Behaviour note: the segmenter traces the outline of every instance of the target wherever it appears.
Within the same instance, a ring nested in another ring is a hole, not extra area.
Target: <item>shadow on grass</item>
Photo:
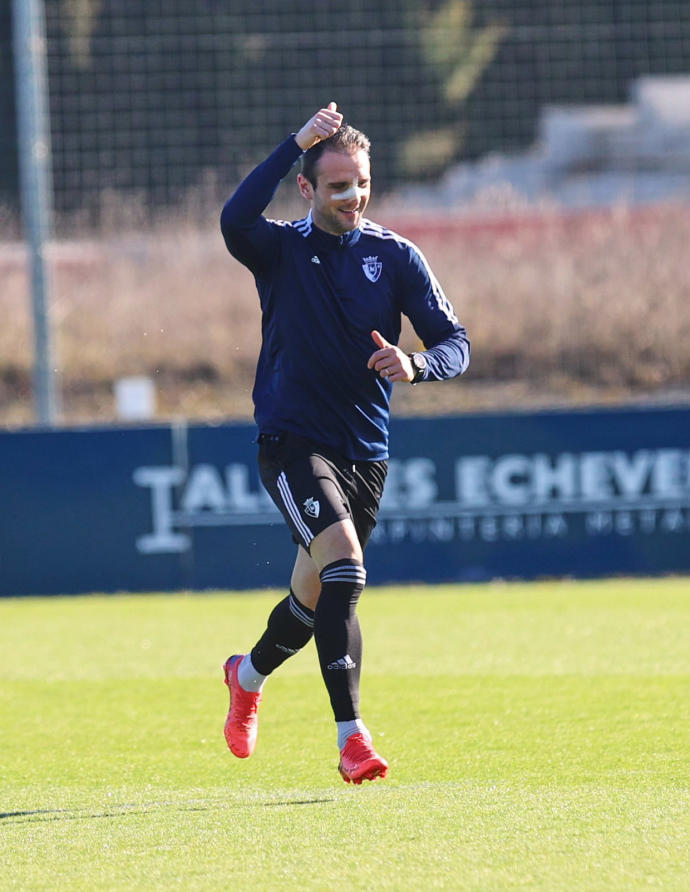
[[[128,804],[118,805],[107,811],[96,812],[85,809],[44,809],[4,812],[0,812],[0,821],[6,821],[11,824],[99,819],[145,814],[167,809],[171,809],[183,812],[196,812],[211,811],[220,807],[243,808],[263,808],[314,805],[333,802],[335,798],[317,798],[315,799],[290,799],[278,801],[236,802],[215,801],[185,804],[169,802],[159,802],[139,804]]]

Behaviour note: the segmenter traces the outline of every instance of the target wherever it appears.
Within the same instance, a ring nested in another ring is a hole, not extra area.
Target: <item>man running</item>
[[[393,384],[439,381],[462,374],[469,364],[469,343],[453,309],[419,249],[409,241],[363,217],[371,193],[370,142],[364,134],[345,124],[333,101],[313,115],[296,134],[290,135],[243,181],[222,209],[221,228],[229,252],[254,274],[262,310],[262,342],[253,394],[258,432],[258,458],[261,480],[283,515],[298,548],[289,593],[270,613],[266,630],[250,652],[229,657],[223,668],[231,696],[224,737],[235,756],[245,759],[254,752],[258,727],[257,712],[266,678],[313,637],[337,727],[340,772],[346,783],[386,777],[388,762],[377,753],[358,709],[363,642],[356,607],[365,585],[364,550],[375,524],[387,470],[389,405]],[[311,208],[306,217],[295,222],[275,221],[262,216],[279,184],[301,157],[298,189]],[[408,355],[398,347],[402,313],[408,317],[426,349]]]

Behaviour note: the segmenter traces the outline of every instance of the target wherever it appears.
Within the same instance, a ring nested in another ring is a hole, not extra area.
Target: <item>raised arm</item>
[[[262,215],[265,209],[273,198],[281,181],[288,173],[301,154],[316,143],[333,135],[342,122],[342,115],[336,111],[336,102],[330,102],[327,108],[320,109],[303,125],[297,133],[290,136],[245,178],[225,204],[221,213],[221,230],[228,249],[233,256],[256,273],[271,256],[276,243],[272,227]]]

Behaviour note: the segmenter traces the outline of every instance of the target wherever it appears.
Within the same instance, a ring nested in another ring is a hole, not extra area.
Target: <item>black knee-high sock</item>
[[[268,675],[307,644],[313,635],[314,625],[314,613],[298,601],[291,589],[289,595],[275,606],[269,617],[266,630],[251,652],[251,661],[256,670],[263,675]]]
[[[359,717],[359,687],[362,653],[362,639],[356,607],[366,581],[366,570],[360,562],[352,559],[342,559],[327,565],[320,573],[322,587],[315,613],[314,634],[321,670],[330,699],[336,721],[348,721]]]

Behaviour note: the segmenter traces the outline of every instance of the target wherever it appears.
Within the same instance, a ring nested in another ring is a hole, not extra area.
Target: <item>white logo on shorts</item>
[[[304,510],[307,515],[315,518],[319,518],[320,509],[320,505],[319,501],[314,499],[310,497],[303,502]]]

